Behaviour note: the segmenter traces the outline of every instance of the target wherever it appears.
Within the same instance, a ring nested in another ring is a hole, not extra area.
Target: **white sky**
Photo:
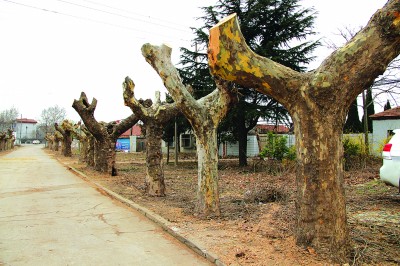
[[[131,114],[130,109],[123,104],[121,84],[127,74],[136,83],[136,98],[153,98],[155,90],[166,92],[160,79],[153,69],[145,61],[139,50],[144,43],[160,44],[167,43],[173,48],[173,63],[179,63],[179,47],[190,48],[190,41],[193,37],[189,27],[202,25],[194,19],[203,15],[199,7],[215,4],[216,0],[171,0],[167,1],[155,0],[137,1],[119,0],[0,0],[0,112],[13,106],[17,108],[23,117],[40,120],[41,111],[56,104],[66,109],[68,118],[78,122],[79,116],[71,106],[74,99],[78,99],[83,90],[91,101],[94,96],[98,101],[95,116],[98,120],[108,121],[122,119]],[[385,4],[387,0],[338,0],[334,1],[302,0],[302,5],[315,8],[318,12],[315,27],[319,38],[336,39],[340,43],[342,39],[334,34],[344,27],[356,28],[365,25],[376,10]],[[315,68],[331,51],[321,47],[314,53],[319,57],[310,67]]]

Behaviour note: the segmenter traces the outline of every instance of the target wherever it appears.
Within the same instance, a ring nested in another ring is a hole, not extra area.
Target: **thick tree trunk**
[[[6,143],[5,137],[5,133],[0,132],[0,151],[6,150],[5,149],[5,141]]]
[[[202,132],[196,132],[196,144],[198,159],[198,177],[197,198],[198,198],[196,210],[204,216],[215,215],[220,216],[218,182],[218,157],[217,134],[217,128],[213,128],[212,126],[204,125]]]
[[[154,123],[154,120],[153,123],[149,122],[145,124],[146,130],[146,172],[145,185],[146,193],[151,196],[165,196],[165,185],[164,180],[163,159],[161,147],[161,143],[163,127],[158,123]]]
[[[344,182],[342,134],[342,127],[345,119],[340,119],[341,113],[334,113],[330,115],[319,110],[305,110],[297,109],[294,116],[304,117],[300,120],[294,119],[294,129],[296,137],[297,155],[298,166],[296,179],[297,189],[297,216],[296,239],[298,244],[305,247],[314,247],[320,254],[336,254],[331,258],[346,258],[349,253],[349,243],[346,219],[346,208],[344,186]],[[326,124],[335,125],[327,128]]]
[[[54,140],[53,142],[53,137],[49,135],[45,135],[47,136],[45,137],[47,142],[47,147],[49,150],[53,150],[53,146]]]
[[[66,157],[71,157],[72,155],[72,151],[71,147],[72,141],[72,133],[69,127],[67,126],[73,126],[71,125],[66,126],[68,122],[64,121],[60,127],[56,122],[55,124],[55,128],[62,136],[62,154]]]
[[[64,148],[63,155],[66,157],[71,157],[72,155],[72,149],[71,147],[72,143],[72,139],[71,132],[68,132],[67,130],[66,134],[63,139],[63,144]]]
[[[95,164],[94,166],[95,170],[106,173],[110,174],[112,176],[116,176],[117,174],[117,169],[115,165],[116,150],[115,152],[115,150],[116,142],[109,139],[106,139],[102,140],[96,140],[95,143]]]
[[[59,151],[60,141],[59,140],[55,140],[53,143],[54,152],[55,151]]]

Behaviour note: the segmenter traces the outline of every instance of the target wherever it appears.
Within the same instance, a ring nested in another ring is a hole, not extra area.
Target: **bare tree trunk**
[[[110,173],[111,176],[115,176],[118,174],[115,165],[116,152],[115,150],[116,142],[114,142],[109,139],[106,139],[102,140],[96,140],[95,143],[95,155],[94,166],[95,170],[100,171],[98,172]]]
[[[297,114],[306,119],[294,120],[294,129],[296,137],[297,144],[297,173],[296,177],[297,191],[297,199],[296,203],[297,211],[297,220],[296,239],[298,244],[305,247],[312,246],[322,254],[327,254],[334,253],[336,257],[346,258],[349,252],[348,232],[346,224],[346,208],[344,188],[343,150],[342,139],[342,129],[345,114],[333,113],[330,115],[324,112],[321,118],[321,110],[311,110],[298,110]],[[333,127],[327,127],[327,124],[336,126]],[[337,120],[339,114],[342,119]]]
[[[198,212],[199,212],[206,216],[213,215],[220,216],[218,182],[218,156],[217,133],[217,128],[206,125],[204,125],[203,132],[207,134],[198,134],[201,132],[197,132],[196,137],[196,144],[198,159],[198,183],[197,196],[198,202],[196,207]]]
[[[5,142],[6,142],[5,138],[6,136],[4,132],[0,132],[0,151],[4,151],[5,149]]]
[[[145,189],[147,194],[151,196],[165,196],[164,172],[163,168],[161,144],[162,134],[163,128],[160,124],[148,122],[145,126],[146,128],[146,137],[147,141],[146,148],[146,170]]]
[[[48,149],[53,150],[54,138],[54,136],[48,133],[47,133],[45,137],[46,141],[47,141],[47,145]]]
[[[14,148],[14,144],[15,138],[13,134],[13,131],[10,129],[7,130],[8,140],[7,149],[12,149]]]
[[[88,136],[87,147],[87,158],[86,162],[88,166],[94,167],[95,165],[95,138],[91,135]]]
[[[326,255],[336,262],[345,263],[349,254],[349,246],[346,219],[346,210],[343,182],[343,150],[341,142],[341,134],[348,108],[363,88],[369,87],[377,76],[383,73],[386,67],[400,52],[400,22],[399,18],[400,8],[399,0],[389,0],[385,6],[376,13],[365,27],[345,45],[330,55],[316,70],[306,73],[297,72],[270,60],[257,55],[246,45],[235,15],[228,16],[210,30],[209,53],[208,53],[210,69],[212,74],[248,88],[254,88],[262,93],[273,97],[287,108],[294,122],[298,163],[297,184],[298,193],[297,204],[298,215],[296,237],[298,245],[315,247],[317,253]]]
[[[72,141],[72,134],[71,129],[68,124],[70,123],[67,121],[63,121],[62,125],[60,127],[57,122],[56,124],[55,122],[55,128],[62,136],[62,142],[63,140],[62,148],[62,152],[65,157],[71,157],[72,155],[72,151],[71,147]],[[71,127],[73,126],[71,125],[70,125]]]
[[[60,143],[63,138],[61,133],[57,131],[55,131],[54,134],[54,140],[53,144],[54,148],[54,151],[59,151],[59,149]]]

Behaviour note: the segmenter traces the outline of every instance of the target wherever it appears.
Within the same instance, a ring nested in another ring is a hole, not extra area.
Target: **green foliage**
[[[391,109],[391,106],[389,100],[387,100],[387,102],[384,106],[384,111]]]
[[[347,158],[348,158],[352,156],[356,156],[361,154],[361,150],[360,143],[355,142],[355,141],[350,138],[344,138],[342,142],[343,142],[344,153],[344,157]]]
[[[296,158],[296,147],[297,146],[293,145],[291,146],[290,146],[286,155],[285,158],[291,161],[294,161]]]
[[[357,99],[355,99],[351,105],[349,110],[348,114],[344,127],[343,131],[346,133],[356,133],[363,132],[362,124],[359,118],[359,114],[358,110]]]
[[[288,148],[286,144],[287,142],[287,137],[285,136],[277,135],[271,132],[268,132],[267,139],[267,144],[259,154],[261,158],[268,158],[275,159],[279,161],[281,161],[284,159],[293,160],[296,158],[295,149],[294,147]]]
[[[366,92],[367,117],[368,130],[369,132],[373,132],[372,120],[369,116],[375,114],[374,103],[372,92],[372,88],[369,88],[366,90],[367,94]],[[362,121],[363,129],[364,127],[364,117],[363,115]]]
[[[353,169],[360,169],[365,167],[368,159],[371,159],[371,156],[369,156],[369,147],[366,146],[363,138],[360,134],[360,136],[354,137],[345,136],[342,141],[343,145],[344,153],[344,167],[346,171]]]
[[[381,153],[382,152],[384,147],[391,139],[393,135],[391,135],[387,137],[380,141],[378,145],[378,150],[377,148],[378,153]]]

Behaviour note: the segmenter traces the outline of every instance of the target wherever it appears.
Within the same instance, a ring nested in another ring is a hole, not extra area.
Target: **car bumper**
[[[390,185],[397,187],[399,187],[400,173],[400,159],[390,160],[383,159],[383,165],[380,169],[380,179],[384,182]]]

